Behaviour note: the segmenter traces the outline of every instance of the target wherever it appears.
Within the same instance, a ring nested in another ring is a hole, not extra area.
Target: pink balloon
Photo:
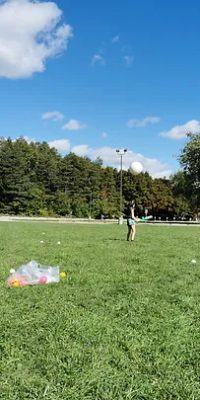
[[[40,276],[39,283],[42,284],[46,284],[47,282],[47,277],[46,276],[42,276],[41,278]]]
[[[22,279],[20,279],[20,286],[23,287],[28,285],[27,281]]]

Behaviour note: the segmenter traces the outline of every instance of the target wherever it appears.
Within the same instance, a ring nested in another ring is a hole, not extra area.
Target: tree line
[[[72,153],[62,157],[55,148],[50,148],[46,142],[37,142],[27,143],[26,139],[20,138],[14,141],[10,139],[1,138],[0,143],[0,214],[51,216],[67,216],[99,218],[103,215],[110,218],[118,217],[120,213],[119,209],[120,201],[120,173],[113,167],[104,167],[100,158],[93,161],[86,157],[80,157]],[[200,154],[200,134],[189,136],[189,140],[179,157],[183,169],[167,179],[165,178],[153,179],[147,172],[134,176],[128,171],[123,171],[123,204],[124,214],[126,214],[128,204],[133,198],[136,203],[137,215],[144,215],[145,209],[151,214],[158,218],[187,218],[196,216],[199,210]]]

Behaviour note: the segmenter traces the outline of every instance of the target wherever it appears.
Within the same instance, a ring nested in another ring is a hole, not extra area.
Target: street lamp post
[[[123,220],[122,203],[123,188],[122,171],[122,159],[125,154],[127,151],[127,149],[117,149],[116,151],[117,153],[120,157],[120,214],[119,223],[122,224],[123,224]]]

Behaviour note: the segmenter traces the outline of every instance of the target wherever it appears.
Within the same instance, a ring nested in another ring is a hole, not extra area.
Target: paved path
[[[58,218],[48,217],[36,217],[14,216],[0,216],[0,222],[13,222],[17,221],[26,222],[44,222],[72,224],[118,224],[118,219],[107,219],[103,221],[99,219],[100,220],[85,218],[66,218],[62,217]],[[147,224],[149,224],[156,226],[171,226],[169,225],[178,226],[196,226],[200,227],[200,221],[167,221],[148,221]],[[143,221],[140,225],[147,225]],[[124,220],[124,224],[126,224],[126,220]]]

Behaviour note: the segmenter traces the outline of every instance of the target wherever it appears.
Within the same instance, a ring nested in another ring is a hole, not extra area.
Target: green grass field
[[[1,307],[0,320],[0,399],[11,400],[66,400],[123,400],[127,399],[148,400],[200,400],[200,227],[171,227],[143,225],[138,227],[135,243],[126,242],[126,227],[117,225],[72,225],[32,223],[0,223],[0,272]],[[59,265],[61,270],[67,271],[67,278],[58,284],[42,286],[35,286],[16,289],[8,289],[5,284],[10,269],[30,260],[34,259],[42,264]],[[198,261],[195,267],[190,262],[194,257]],[[61,241],[61,246],[57,245],[57,241]]]

